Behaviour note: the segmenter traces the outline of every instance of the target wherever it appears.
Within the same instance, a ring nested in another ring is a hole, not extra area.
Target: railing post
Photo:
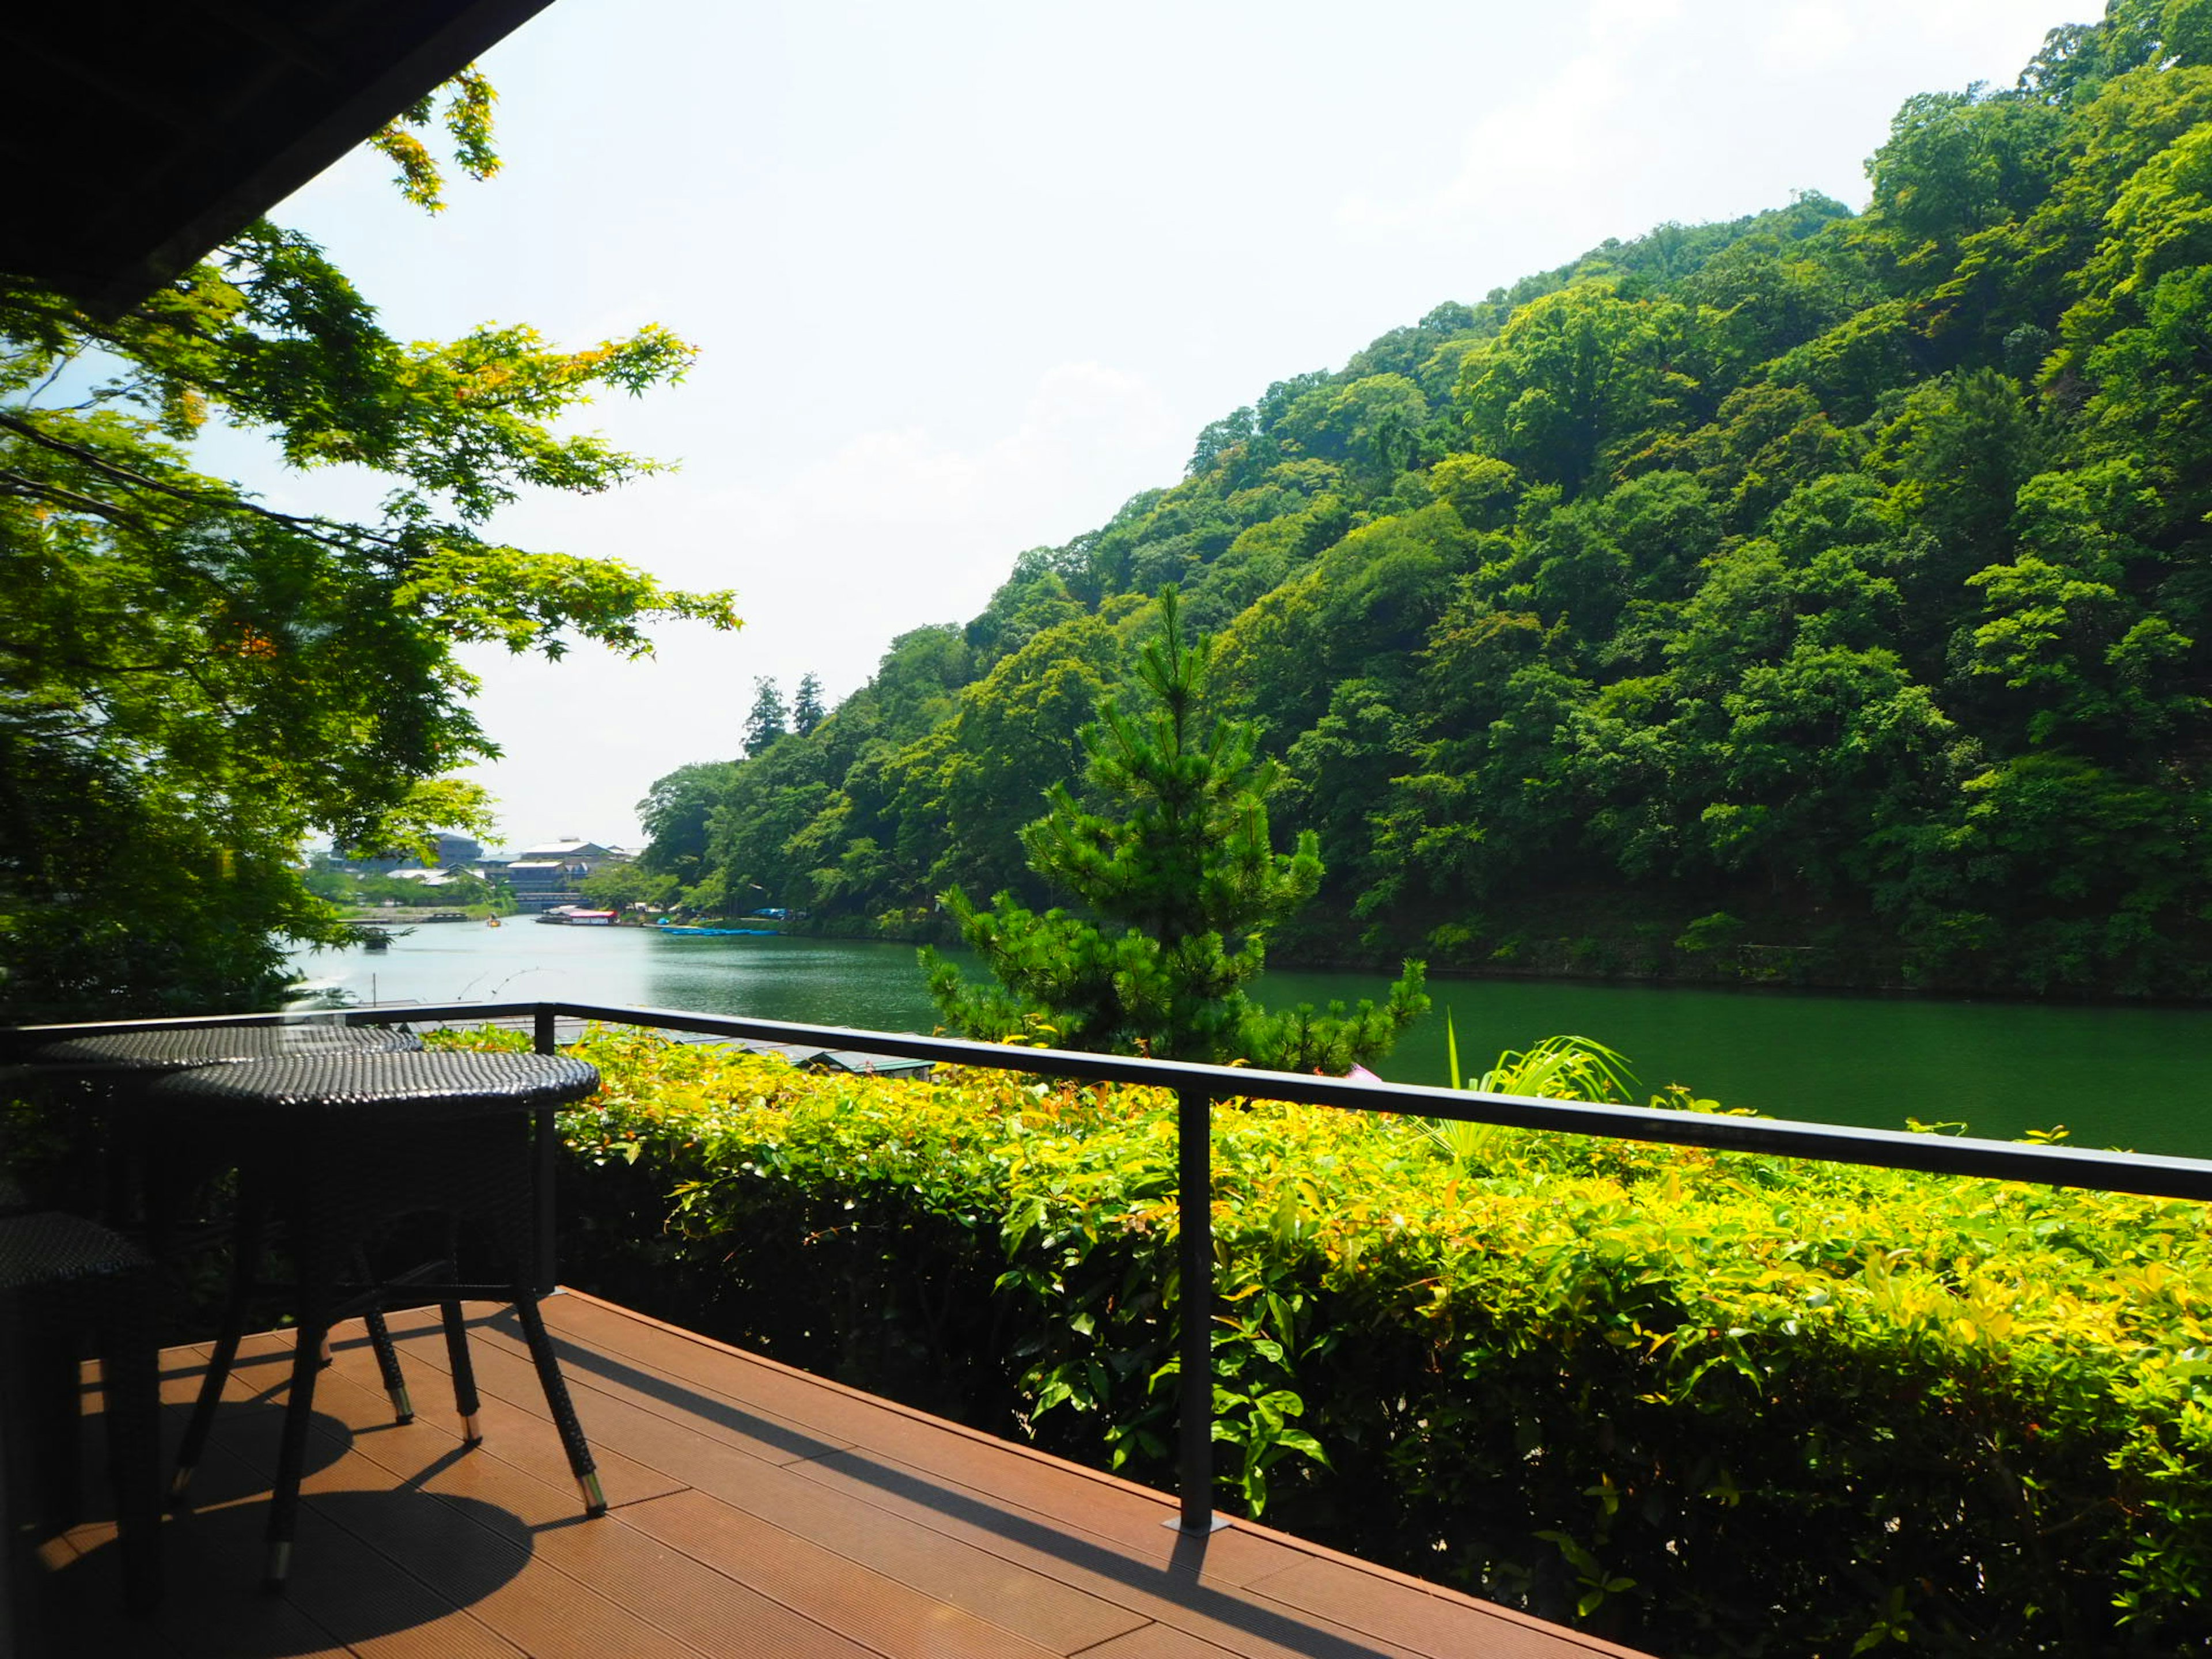
[[[540,1109],[535,1121],[536,1259],[533,1289],[541,1297],[551,1295],[558,1283],[555,1197],[557,1167],[558,1142],[556,1109],[548,1107]],[[541,1004],[535,1011],[533,1024],[533,1048],[538,1054],[550,1054],[556,1052],[556,1016],[553,1008]]]
[[[1205,1534],[1228,1523],[1214,1515],[1212,1505],[1212,1382],[1211,1353],[1213,1254],[1211,1230],[1211,1096],[1201,1090],[1178,1090],[1178,1261],[1180,1282],[1179,1518],[1169,1523],[1186,1534]]]

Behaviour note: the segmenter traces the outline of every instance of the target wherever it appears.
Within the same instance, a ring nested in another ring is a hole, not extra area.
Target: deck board
[[[469,1309],[486,1443],[465,1448],[434,1315],[393,1316],[416,1418],[397,1425],[359,1326],[342,1331],[320,1378],[293,1581],[281,1600],[258,1593],[259,1542],[289,1365],[289,1336],[264,1334],[246,1342],[193,1492],[195,1508],[164,1527],[169,1594],[154,1620],[134,1624],[118,1614],[112,1528],[95,1518],[49,1547],[46,1559],[69,1651],[169,1659],[373,1656],[377,1659],[604,1659],[611,1653],[657,1659],[1635,1659],[1626,1651],[1243,1522],[1200,1541],[1174,1532],[1168,1498],[719,1345],[588,1297],[569,1293],[544,1304],[612,1505],[605,1518],[586,1521],[510,1311]],[[165,1427],[173,1445],[206,1353],[185,1348],[164,1355]]]
[[[876,1651],[922,1650],[988,1659],[1051,1659],[1059,1652],[878,1574],[856,1562],[700,1492],[691,1492],[649,1501],[625,1512],[624,1521],[700,1562],[744,1561],[756,1584],[785,1605]]]
[[[995,1510],[1023,1515],[1054,1531],[1095,1540],[1115,1553],[1169,1571],[1202,1570],[1206,1577],[1236,1583],[1280,1570],[1291,1558],[1249,1528],[1218,1535],[1200,1556],[1178,1552],[1176,1534],[1163,1526],[1159,1496],[1123,1482],[1087,1474],[1080,1504],[1069,1508],[1068,1464],[963,1430],[947,1435],[945,1425],[889,1403],[848,1395],[825,1402],[814,1421],[834,1420],[845,1438],[811,1453],[809,1474],[843,1484],[854,1480],[859,1461],[903,1478],[885,1488],[922,1486],[986,1497]],[[717,1352],[690,1338],[638,1320],[610,1319],[605,1310],[578,1297],[566,1299],[552,1312],[556,1328],[605,1352],[621,1352],[636,1365],[705,1388],[715,1382]],[[762,1362],[748,1404],[775,1399],[793,1412],[825,1390],[821,1380]],[[835,1465],[837,1452],[855,1454],[854,1464]]]

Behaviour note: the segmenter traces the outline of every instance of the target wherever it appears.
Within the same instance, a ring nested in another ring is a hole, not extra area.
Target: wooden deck
[[[1587,1659],[1628,1652],[1243,1522],[1199,1541],[1162,1526],[1174,1509],[1167,1498],[757,1358],[580,1294],[544,1304],[613,1508],[586,1522],[509,1312],[472,1309],[486,1443],[463,1449],[435,1328],[425,1313],[395,1319],[418,1417],[395,1425],[359,1327],[345,1328],[322,1382],[292,1583],[281,1599],[258,1593],[259,1542],[290,1347],[283,1335],[252,1340],[195,1488],[196,1510],[164,1528],[168,1595],[150,1624],[119,1615],[111,1526],[94,1521],[47,1547],[48,1588],[68,1654],[247,1659],[309,1655],[685,1659]],[[201,1349],[167,1353],[163,1381],[173,1439],[205,1358]]]

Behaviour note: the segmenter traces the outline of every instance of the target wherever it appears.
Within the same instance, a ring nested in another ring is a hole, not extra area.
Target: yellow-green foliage
[[[1484,1128],[1442,1146],[1412,1121],[1273,1103],[1227,1103],[1215,1115],[1217,1460],[1225,1502],[1309,1535],[1672,1655],[1856,1653],[1908,1638],[1917,1650],[2020,1654],[2176,1651],[2208,1638],[2212,1258],[2197,1206]],[[603,1067],[605,1092],[567,1118],[576,1214],[618,1294],[650,1287],[743,1339],[1164,1485],[1173,1477],[1175,1135],[1170,1097],[954,1071],[927,1083],[805,1074],[774,1060],[596,1033],[577,1050]]]

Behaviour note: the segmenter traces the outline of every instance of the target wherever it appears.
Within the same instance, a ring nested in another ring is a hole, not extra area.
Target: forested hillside
[[[1391,960],[1409,951],[1449,966],[1686,974],[2130,994],[2212,991],[2206,819],[2208,607],[2212,593],[2212,0],[2118,0],[2101,22],[2057,30],[2014,87],[1914,98],[1872,160],[1866,212],[1813,195],[1735,223],[1661,228],[1382,337],[1337,371],[1290,378],[1202,431],[1182,482],[1137,497],[1097,532],[1024,555],[981,617],[901,636],[872,681],[805,734],[662,779],[648,804],[649,866],[702,908],[803,905],[833,927],[915,927],[945,886],[1034,892],[1015,833],[1080,766],[1075,733],[1125,674],[1167,582],[1221,641],[1224,712],[1257,720],[1297,782],[1276,800],[1277,832],[1319,831],[1326,885],[1276,959]]]

